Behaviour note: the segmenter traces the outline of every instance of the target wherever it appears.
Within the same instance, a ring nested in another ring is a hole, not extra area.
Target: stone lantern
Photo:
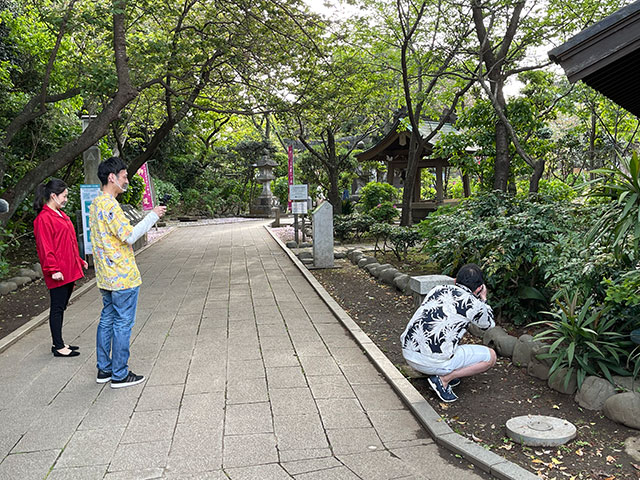
[[[250,212],[251,216],[268,217],[272,216],[272,209],[280,204],[271,191],[270,184],[275,178],[272,171],[273,167],[277,166],[277,162],[270,158],[268,151],[265,149],[264,155],[260,158],[256,164],[258,171],[257,182],[263,185],[262,191],[259,196],[255,199],[254,203],[251,207]]]

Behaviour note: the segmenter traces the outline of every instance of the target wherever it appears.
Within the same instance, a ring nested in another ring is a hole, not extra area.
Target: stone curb
[[[28,321],[27,323],[0,340],[0,353],[1,353],[22,338],[48,320],[48,309],[44,311],[44,312]],[[74,291],[69,300],[73,300],[82,295],[95,286],[96,280],[94,278]],[[164,234],[160,236],[152,243],[146,245],[135,252],[135,256],[141,253],[164,238],[176,229],[171,229]]]
[[[346,312],[339,305],[328,293],[304,265],[269,228],[265,225],[267,231],[289,257],[310,284],[340,321],[348,330],[406,405],[429,432],[436,443],[455,454],[459,454],[482,470],[501,480],[539,480],[538,476],[514,463],[509,461],[454,432],[395,366]]]

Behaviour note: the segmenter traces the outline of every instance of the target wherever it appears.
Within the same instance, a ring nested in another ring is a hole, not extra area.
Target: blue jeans
[[[113,291],[100,289],[103,299],[103,307],[97,331],[96,341],[97,369],[112,373],[112,380],[123,380],[128,374],[128,367],[127,363],[130,355],[130,338],[135,319],[139,287]]]

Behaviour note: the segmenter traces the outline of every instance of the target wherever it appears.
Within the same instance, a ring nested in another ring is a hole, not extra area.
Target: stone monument
[[[265,217],[270,218],[273,213],[273,208],[279,205],[278,199],[272,194],[270,187],[271,181],[275,179],[272,171],[273,167],[277,166],[277,162],[270,158],[268,151],[265,148],[265,152],[256,165],[258,168],[258,175],[256,179],[258,183],[262,184],[263,188],[261,193],[255,200],[250,209],[251,216]]]
[[[93,145],[83,152],[84,178],[84,184],[96,184],[100,185],[100,181],[97,176],[98,166],[101,160],[101,153],[99,148],[97,145]],[[82,131],[84,132],[90,123],[97,115],[84,115],[81,117],[82,125]]]
[[[331,268],[334,266],[333,237],[333,206],[328,202],[322,202],[313,212],[313,263],[315,268]]]

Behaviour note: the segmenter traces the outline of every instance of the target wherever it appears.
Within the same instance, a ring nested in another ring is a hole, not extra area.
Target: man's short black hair
[[[123,160],[119,157],[110,157],[100,163],[98,167],[98,171],[97,175],[103,186],[108,184],[108,178],[111,173],[116,175],[123,170],[127,170],[127,167]]]
[[[459,270],[456,277],[456,283],[463,285],[470,289],[473,293],[479,287],[484,284],[483,274],[479,266],[475,264],[471,263],[462,266]]]

